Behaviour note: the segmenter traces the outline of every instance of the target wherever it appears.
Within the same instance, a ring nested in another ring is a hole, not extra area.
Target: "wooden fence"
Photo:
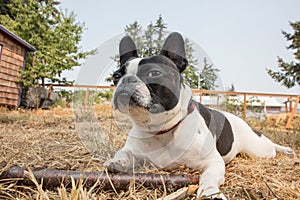
[[[300,94],[297,95],[293,94],[285,94],[263,93],[259,93],[243,92],[223,91],[219,91],[203,90],[193,89],[193,94],[195,95],[199,95],[200,101],[200,103],[202,103],[203,95],[218,95],[239,96],[243,96],[243,117],[244,121],[246,119],[247,105],[247,97],[250,96],[254,97],[255,96],[276,97],[282,98],[286,98],[285,105],[285,110],[288,115],[287,123],[286,124],[286,128],[291,128],[292,126],[292,121],[296,113],[298,106],[300,102]],[[89,90],[94,89],[114,89],[114,87],[112,86],[99,86],[77,85],[66,85],[51,84],[47,85],[45,85],[49,87],[50,94],[53,89],[53,87],[58,87],[77,88],[81,88],[86,90],[85,101],[85,103],[87,103],[89,94]]]
[[[195,94],[199,94],[200,98],[200,102],[202,103],[202,99],[203,95],[207,94],[210,95],[218,95],[239,96],[243,96],[243,117],[244,121],[246,119],[247,105],[247,96],[257,96],[274,97],[287,98],[287,101],[285,101],[285,109],[286,113],[289,113],[288,119],[286,124],[286,128],[291,128],[292,126],[292,121],[296,113],[300,100],[300,95],[286,94],[263,93],[240,92],[224,91],[220,91],[200,90],[193,90],[194,95]]]

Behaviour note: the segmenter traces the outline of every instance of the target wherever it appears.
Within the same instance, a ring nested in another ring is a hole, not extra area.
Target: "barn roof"
[[[36,51],[35,47],[34,47],[28,43],[24,40],[19,37],[10,31],[0,24],[0,31],[2,31],[3,32],[16,41],[26,48],[28,51],[32,52]]]

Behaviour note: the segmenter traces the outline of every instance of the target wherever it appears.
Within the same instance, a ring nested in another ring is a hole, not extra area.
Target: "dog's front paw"
[[[114,160],[107,161],[104,163],[104,167],[110,172],[127,172],[129,169],[130,161],[128,160],[118,160],[112,159]]]

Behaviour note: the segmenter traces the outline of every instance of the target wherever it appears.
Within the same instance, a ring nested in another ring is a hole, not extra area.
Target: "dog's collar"
[[[192,98],[191,98],[189,102],[187,110],[187,114],[173,126],[171,128],[164,130],[163,130],[156,132],[147,132],[154,135],[161,135],[166,133],[176,128],[191,112],[192,114],[192,112],[195,108],[195,104]]]

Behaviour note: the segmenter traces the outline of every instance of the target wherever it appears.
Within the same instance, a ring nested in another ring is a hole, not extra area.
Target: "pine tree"
[[[298,22],[290,23],[290,24],[294,31],[294,33],[293,34],[282,31],[283,34],[286,39],[292,43],[286,48],[294,51],[295,58],[295,62],[293,61],[289,62],[285,62],[282,58],[278,57],[277,63],[278,62],[279,71],[272,71],[271,69],[267,69],[267,73],[276,81],[280,83],[288,88],[291,88],[298,84],[299,87],[300,85],[300,21],[296,21]]]
[[[193,54],[194,50],[191,42],[186,38],[185,41],[185,43],[186,57],[188,61],[188,65],[184,72],[183,71],[183,75],[185,82],[186,83],[192,88],[199,88],[199,70],[197,70],[196,65],[198,65],[198,60],[194,58]]]
[[[216,88],[214,87],[217,87],[216,83],[215,83],[217,79],[217,75],[216,73],[220,71],[219,69],[215,68],[212,64],[208,64],[207,60],[205,57],[203,61],[204,64],[203,68],[200,73],[199,78],[199,82],[200,88],[198,89],[208,90],[212,90]]]
[[[143,57],[147,57],[155,55],[158,55],[162,47],[168,33],[167,28],[167,24],[163,20],[162,16],[160,15],[153,25],[152,21],[144,31],[142,27],[136,20],[131,24],[130,24],[125,27],[125,33],[131,37],[134,41],[137,47],[138,52],[139,56]],[[199,80],[199,71],[196,67],[198,64],[198,59],[194,58],[193,51],[194,53],[193,45],[186,37],[185,41],[186,57],[188,61],[189,65],[183,73],[184,80],[191,88],[212,89],[216,88],[215,82],[217,78],[216,72],[220,71],[212,66],[207,64],[206,59],[204,61],[204,67],[201,73],[203,73]],[[113,57],[114,61],[119,62],[119,55]],[[112,81],[112,75],[106,79],[107,83]]]
[[[135,20],[132,24],[126,25],[125,30],[124,28],[125,33],[126,33],[131,36],[131,37],[135,42],[138,52],[138,54],[142,55],[143,53],[143,47],[144,45],[142,36],[141,38],[142,30],[142,26],[136,21]]]
[[[160,14],[157,20],[156,19],[155,30],[154,28],[156,36],[156,37],[154,41],[156,45],[156,49],[157,51],[153,53],[155,54],[158,54],[163,45],[166,33],[167,26],[166,25],[168,24],[165,24],[161,15]]]
[[[227,91],[234,92],[235,92],[235,87],[232,83],[231,85],[228,89]]]

